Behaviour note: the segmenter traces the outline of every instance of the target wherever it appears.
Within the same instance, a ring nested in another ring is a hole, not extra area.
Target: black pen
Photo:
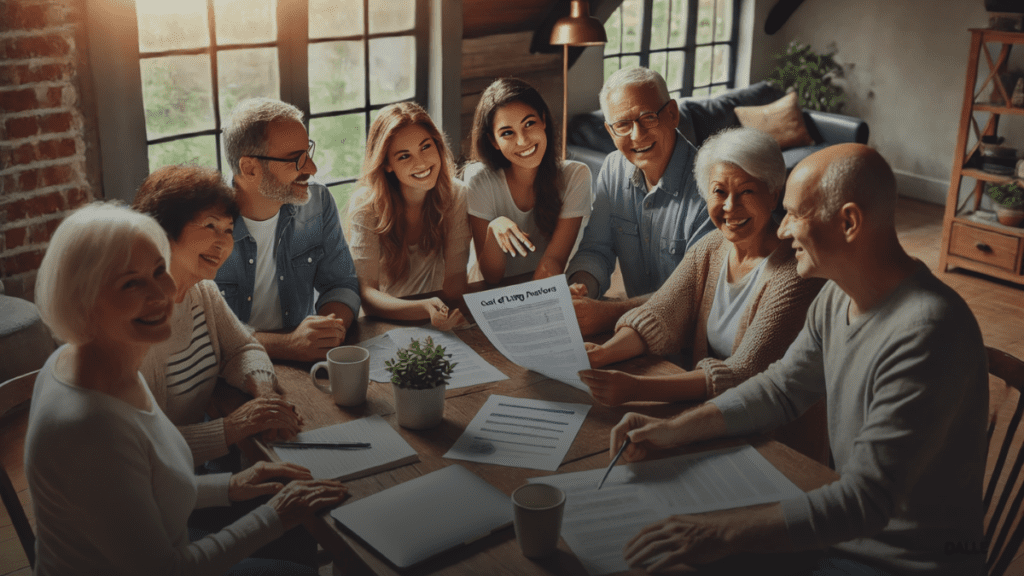
[[[364,449],[371,448],[371,443],[342,443],[320,442],[276,442],[271,444],[272,447],[303,448],[320,448],[343,449]]]
[[[630,437],[627,435],[625,440],[623,444],[609,465],[604,475],[599,483],[597,487],[598,491],[603,485],[603,484],[614,467],[622,455],[624,451],[631,441]]]

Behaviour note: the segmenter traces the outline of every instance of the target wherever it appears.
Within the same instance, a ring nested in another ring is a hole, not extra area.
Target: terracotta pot
[[[436,427],[443,419],[446,385],[439,386],[431,389],[413,389],[403,388],[393,385],[398,424],[402,427],[415,430],[422,430]]]
[[[1024,220],[1024,209],[1020,208],[1014,208],[996,207],[996,213],[997,219],[999,223],[1007,226],[1011,226],[1015,227],[1020,225]]]

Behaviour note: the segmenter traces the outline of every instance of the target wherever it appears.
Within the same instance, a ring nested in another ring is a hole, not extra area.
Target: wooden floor
[[[955,271],[950,273],[937,272],[938,276],[962,295],[977,317],[987,345],[1001,349],[1019,358],[1024,358],[1024,287],[963,271]],[[897,220],[901,240],[910,254],[926,263],[933,271],[937,269],[942,232],[942,207],[905,199],[900,201]],[[28,494],[23,475],[21,458],[25,421],[23,417],[0,427],[0,460],[11,473],[17,489],[21,492],[23,501],[28,504]],[[26,576],[30,574],[26,560],[5,510],[0,509],[0,576],[15,575]],[[331,569],[327,566],[320,574],[329,574]]]

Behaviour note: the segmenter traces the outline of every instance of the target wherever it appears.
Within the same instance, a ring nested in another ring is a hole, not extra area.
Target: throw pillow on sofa
[[[761,106],[737,106],[734,111],[742,126],[761,130],[772,136],[779,144],[782,149],[811,145],[815,143],[813,138],[809,134],[806,127],[802,111],[799,106],[796,92],[790,92],[781,98],[769,104]]]

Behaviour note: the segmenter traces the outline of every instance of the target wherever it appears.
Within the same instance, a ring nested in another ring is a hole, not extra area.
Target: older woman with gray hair
[[[25,443],[25,468],[36,521],[36,575],[63,574],[215,574],[256,569],[275,574],[317,573],[314,569],[291,562],[245,558],[321,508],[340,504],[348,491],[337,481],[313,480],[308,470],[293,464],[262,462],[237,474],[194,475],[192,454],[182,435],[161,410],[139,369],[150,348],[170,337],[175,283],[168,270],[170,250],[166,233],[154,219],[123,207],[100,203],[85,206],[63,220],[54,233],[37,275],[36,300],[43,320],[66,344],[53,353],[38,375],[31,404]],[[185,523],[193,509],[256,498],[265,494],[273,497],[224,529],[192,541]]]
[[[598,401],[612,406],[635,400],[674,401],[709,399],[765,369],[772,362],[780,358],[802,328],[808,307],[822,286],[823,280],[798,278],[792,242],[779,239],[772,213],[780,199],[787,174],[779,145],[768,134],[747,127],[726,130],[708,139],[698,152],[694,171],[697,184],[706,201],[711,220],[717,228],[695,245],[660,289],[644,304],[619,318],[614,336],[604,344],[587,344],[592,367],[598,368],[648,352],[665,356],[691,349],[693,370],[677,376],[638,376],[615,370],[590,370],[579,373]]]

